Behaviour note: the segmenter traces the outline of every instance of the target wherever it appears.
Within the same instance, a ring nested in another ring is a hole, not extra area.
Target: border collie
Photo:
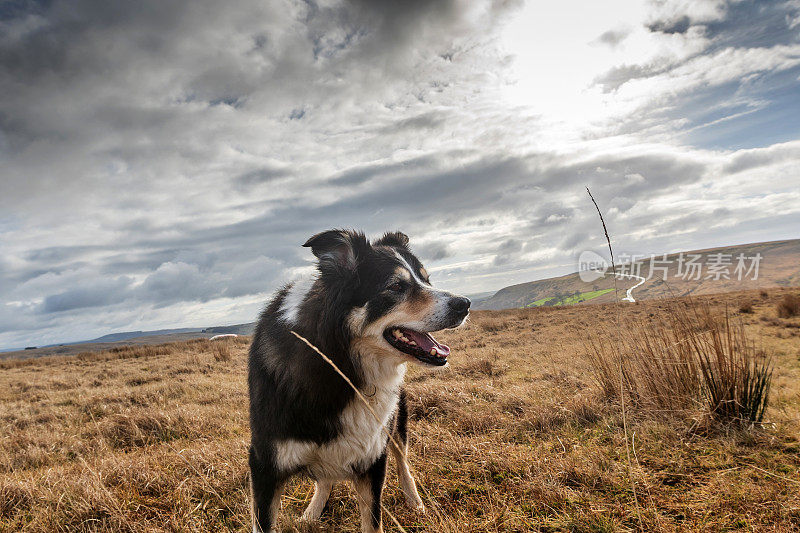
[[[316,277],[281,288],[260,316],[249,354],[249,379],[251,442],[249,457],[254,532],[274,531],[283,484],[294,474],[306,474],[315,480],[315,492],[301,520],[312,522],[319,519],[335,481],[351,479],[357,492],[363,532],[382,533],[380,500],[387,466],[387,447],[397,460],[399,482],[410,507],[425,511],[404,456],[407,449],[407,412],[403,382],[408,361],[427,367],[445,367],[450,348],[434,339],[429,332],[461,326],[469,312],[470,300],[432,287],[427,272],[408,247],[408,237],[401,232],[388,233],[372,244],[360,232],[331,229],[313,236],[305,244],[318,259]],[[367,399],[380,423],[339,373],[290,331],[297,332],[330,358]],[[389,442],[388,432],[403,450]]]

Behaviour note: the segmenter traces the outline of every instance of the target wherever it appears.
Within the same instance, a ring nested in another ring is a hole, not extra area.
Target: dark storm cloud
[[[622,213],[623,213],[629,210],[635,206],[637,202],[637,200],[633,198],[622,196],[614,196],[609,202],[608,207]]]
[[[743,151],[729,161],[725,167],[725,171],[731,173],[736,173],[763,166],[776,161],[789,161],[800,157],[800,143],[794,142],[774,146],[766,150],[753,150]]]
[[[375,30],[376,35],[380,36],[383,47],[388,50],[393,50],[404,41],[409,38],[408,28],[429,22],[432,19],[458,18],[458,3],[452,0],[408,0],[404,2],[398,2],[391,0],[351,0],[347,2],[355,8],[354,13],[358,13],[360,21],[369,23]]]
[[[348,14],[365,27],[372,28],[364,42],[364,50],[369,50],[370,54],[390,54],[396,58],[398,50],[403,51],[414,47],[414,39],[424,36],[429,39],[431,33],[450,35],[471,31],[464,16],[466,5],[455,0],[410,0],[402,2],[391,0],[351,0],[347,3],[355,9]],[[489,0],[484,13],[486,28],[490,28],[509,12],[514,10],[522,4],[522,0]]]
[[[687,32],[691,26],[691,19],[686,15],[684,15],[672,20],[661,20],[651,23],[648,27],[649,30],[653,32],[657,32],[669,34],[683,34]]]
[[[437,157],[428,155],[396,163],[390,163],[382,162],[359,166],[351,168],[332,178],[329,182],[336,186],[352,186],[361,184],[376,178],[395,177],[414,172],[427,168],[436,163]]]
[[[32,262],[38,262],[56,265],[84,256],[88,253],[102,250],[106,247],[95,245],[83,245],[81,246],[57,246],[33,249],[26,254],[26,259]]]
[[[280,258],[288,264],[300,257],[300,244],[310,235],[327,227],[355,225],[375,234],[388,227],[404,227],[410,231],[438,227],[489,212],[533,212],[534,228],[564,226],[574,215],[573,208],[553,203],[541,203],[542,191],[558,192],[564,187],[582,191],[583,185],[603,184],[603,190],[596,191],[596,195],[612,205],[627,209],[639,198],[646,198],[661,190],[701,180],[706,168],[699,163],[663,153],[618,159],[607,157],[594,158],[579,164],[536,167],[537,157],[481,161],[452,170],[433,172],[427,167],[408,174],[401,180],[376,184],[326,205],[295,204],[278,209],[272,213],[232,224],[200,229],[183,228],[180,237],[138,241],[133,245],[157,248],[201,249],[209,241],[224,247],[220,255],[226,255],[225,246],[233,253],[260,243],[282,242],[280,246],[256,249],[261,253],[268,251],[271,257]],[[430,259],[445,258],[435,248]],[[488,179],[492,184],[493,191],[487,194],[485,187]],[[430,161],[434,168],[442,163]],[[242,251],[237,257],[246,259]],[[369,206],[365,213],[362,206]]]
[[[495,254],[496,254],[493,260],[493,264],[498,265],[503,265],[508,263],[523,249],[523,243],[516,239],[507,239],[501,243],[496,249]]]
[[[345,225],[355,220],[368,229],[379,232],[383,227],[408,223],[410,217],[418,227],[440,224],[443,218],[454,221],[499,209],[532,209],[539,225],[559,225],[572,216],[571,208],[555,204],[541,203],[542,191],[558,192],[564,188],[577,190],[586,184],[602,183],[609,190],[631,202],[683,183],[698,182],[706,169],[701,163],[666,154],[653,154],[622,158],[603,156],[572,164],[557,163],[549,157],[539,156],[485,158],[453,169],[435,170],[446,165],[446,157],[428,157],[425,161],[399,167],[407,171],[401,179],[384,182],[371,182],[372,173],[357,182],[370,184],[363,189],[351,190],[342,198],[323,205],[294,202],[269,213],[233,223],[201,228],[183,224],[177,234],[158,237],[145,235],[124,245],[132,250],[153,250],[137,257],[151,257],[141,263],[149,266],[175,260],[179,254],[191,250],[199,251],[214,243],[215,255],[229,257],[231,253],[256,248],[259,254],[269,250],[270,256],[289,260],[298,254],[298,246],[310,235],[328,226]],[[492,192],[484,190],[487,183],[492,183]],[[380,220],[373,220],[373,214],[380,212]],[[539,166],[540,159],[548,164]],[[109,263],[118,264],[119,258]]]
[[[117,279],[103,280],[94,280],[85,283],[80,287],[72,288],[66,291],[46,297],[41,308],[41,313],[56,313],[78,309],[105,306],[121,302],[127,298],[131,279],[122,277]]]
[[[167,306],[177,302],[203,302],[222,297],[233,298],[262,293],[275,287],[275,272],[280,270],[280,261],[261,255],[251,261],[217,263],[205,266],[193,262],[171,261],[162,263],[139,284],[134,284],[132,278],[96,276],[90,280],[81,282],[68,290],[47,296],[38,310],[40,314],[58,313],[96,307],[111,306],[125,302],[129,305],[151,304],[158,308]]]
[[[631,31],[629,28],[624,28],[626,29],[609,30],[601,34],[597,39],[598,42],[605,44],[611,47],[615,47],[623,41],[630,35]]]
[[[800,5],[791,0],[765,2],[756,0],[728,0],[719,4],[724,11],[724,16],[720,18],[694,20],[690,14],[675,12],[669,17],[652,21],[648,26],[649,31],[670,34],[685,34],[694,26],[698,27],[706,37],[713,41],[713,48],[722,48],[730,46],[744,48],[768,47],[796,43],[799,39],[796,24],[800,11]]]
[[[110,181],[97,178],[96,168],[109,160],[129,169],[158,164],[171,167],[212,160],[221,131],[217,123],[239,110],[286,120],[302,108],[304,121],[335,100],[341,105],[366,93],[386,91],[394,78],[404,79],[411,64],[420,54],[451,49],[456,38],[467,36],[477,28],[455,1],[377,2],[347,2],[320,7],[314,2],[243,2],[234,9],[216,2],[196,1],[119,3],[84,0],[36,5],[34,17],[29,5],[12,13],[0,38],[0,91],[5,96],[0,104],[0,149],[8,156],[7,175],[0,185],[0,201],[12,205],[15,200],[46,193],[53,183],[60,182],[61,194],[79,193],[87,187],[114,189]],[[263,184],[283,175],[284,170],[260,167],[240,173],[241,185]],[[485,9],[481,32],[514,6],[514,1],[473,3]],[[434,128],[442,119],[434,112],[409,119],[401,128]],[[67,181],[57,175],[73,174]]]
[[[412,246],[417,255],[424,261],[438,261],[452,256],[453,252],[446,242],[438,241],[434,241],[425,244]]]
[[[557,203],[551,202],[541,202],[535,206],[530,217],[535,226],[558,226],[562,225],[574,216],[574,210],[570,207]]]
[[[272,182],[280,178],[285,178],[291,174],[286,169],[265,167],[243,173],[235,178],[234,182],[242,187],[249,188],[255,185],[259,185]]]
[[[146,300],[154,301],[161,307],[177,301],[206,301],[218,295],[219,287],[214,287],[208,276],[201,272],[198,265],[181,262],[171,262],[163,264],[146,278],[139,290],[139,296]]]
[[[446,112],[438,111],[425,112],[418,115],[393,122],[380,130],[381,133],[391,134],[405,130],[421,131],[430,130],[436,130],[444,126],[447,118]]]
[[[99,265],[100,271],[103,275],[108,275],[112,276],[132,272],[150,272],[167,262],[175,261],[181,253],[180,249],[167,247],[158,249],[137,248],[125,245],[109,248],[109,253]]]
[[[663,67],[659,67],[655,65],[621,65],[612,68],[607,72],[594,80],[594,83],[602,87],[603,92],[607,93],[615,91],[624,84],[631,80],[645,78],[652,76],[664,71]]]
[[[589,239],[587,233],[574,233],[562,239],[557,246],[560,250],[571,251],[578,249],[579,246],[585,246]]]

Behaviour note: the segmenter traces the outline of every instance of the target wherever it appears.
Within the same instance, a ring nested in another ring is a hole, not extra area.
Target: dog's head
[[[388,233],[371,244],[362,233],[342,230],[330,230],[311,237],[305,244],[318,258],[319,281],[329,300],[341,310],[352,348],[363,354],[367,353],[379,357],[390,357],[429,366],[445,366],[450,348],[431,337],[431,332],[460,326],[468,316],[470,303],[469,299],[433,287],[426,270],[408,246],[409,238],[401,232]]]

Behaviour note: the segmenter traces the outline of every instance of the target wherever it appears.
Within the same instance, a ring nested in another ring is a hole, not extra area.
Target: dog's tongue
[[[416,342],[417,346],[421,348],[427,352],[431,352],[432,348],[436,350],[436,354],[441,357],[449,356],[450,350],[449,346],[442,344],[437,341],[428,333],[418,332],[413,330],[402,328],[402,332],[407,338]]]

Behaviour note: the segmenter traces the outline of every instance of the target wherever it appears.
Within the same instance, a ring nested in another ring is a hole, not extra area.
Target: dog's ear
[[[303,246],[311,248],[313,254],[320,259],[320,264],[330,264],[336,267],[351,270],[355,269],[360,254],[369,244],[364,235],[358,232],[347,230],[329,230],[317,234],[309,238]]]
[[[407,248],[409,241],[409,237],[405,234],[401,232],[397,231],[395,232],[388,232],[384,234],[384,236],[374,243],[377,245],[391,246],[398,247]]]

